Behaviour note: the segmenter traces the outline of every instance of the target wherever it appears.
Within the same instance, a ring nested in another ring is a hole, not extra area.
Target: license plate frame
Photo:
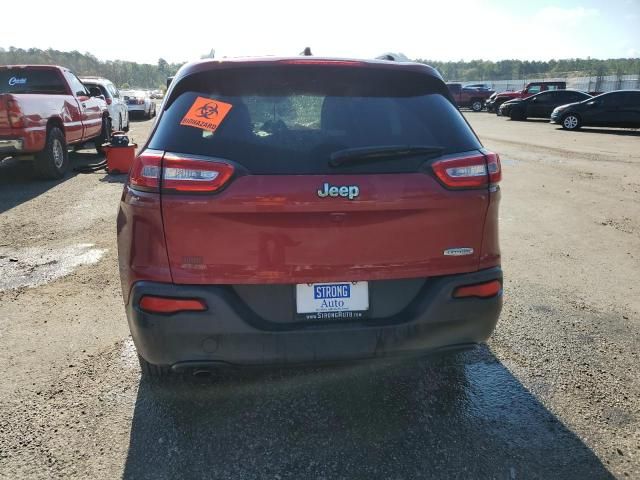
[[[326,282],[306,284],[297,284],[295,290],[296,318],[306,320],[357,320],[368,316],[370,304],[369,291],[369,285],[367,281],[344,281],[342,282]]]

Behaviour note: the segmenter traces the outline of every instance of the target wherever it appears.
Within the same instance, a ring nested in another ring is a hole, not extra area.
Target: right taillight
[[[159,192],[161,167],[163,152],[161,151],[147,149],[139,154],[135,159],[132,167],[130,171],[129,182],[130,186],[136,189],[146,191]]]
[[[489,184],[496,184],[500,182],[502,178],[500,159],[498,154],[493,152],[486,152],[485,155],[486,159],[489,178]]]
[[[486,187],[490,184],[494,184],[499,182],[501,178],[501,169],[498,155],[491,152],[486,152],[483,154],[475,154],[467,156],[454,158],[449,158],[437,161],[432,164],[432,168],[436,176],[446,187],[457,189],[479,188]]]

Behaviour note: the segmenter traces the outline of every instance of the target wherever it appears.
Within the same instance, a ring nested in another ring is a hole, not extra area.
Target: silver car
[[[129,131],[129,112],[127,104],[121,93],[112,82],[107,79],[99,77],[81,77],[80,80],[90,91],[95,90],[99,90],[99,94],[103,95],[107,104],[111,121],[111,126],[114,131]]]
[[[126,91],[123,91],[122,94],[126,102],[128,109],[130,115],[142,115],[148,119],[154,117],[156,114],[156,103],[150,98],[149,92],[141,90],[130,90]]]

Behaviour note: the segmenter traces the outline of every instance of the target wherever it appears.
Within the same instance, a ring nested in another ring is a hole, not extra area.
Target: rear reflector
[[[234,168],[231,164],[219,162],[195,159],[175,154],[167,154],[164,156],[162,172],[162,190],[186,193],[211,193],[216,191],[223,187],[232,176],[234,172]]]
[[[139,305],[142,310],[151,313],[155,313],[170,314],[185,311],[207,311],[207,306],[203,300],[197,299],[187,299],[171,298],[151,296],[143,296]]]
[[[500,281],[495,280],[489,282],[456,288],[453,294],[453,298],[459,298],[474,297],[485,298],[492,297],[500,293],[502,286]]]
[[[458,189],[471,188],[481,188],[499,182],[501,178],[501,172],[498,154],[488,152],[485,154],[476,154],[468,156],[456,158],[450,158],[437,161],[432,164],[433,170],[437,177],[446,187]]]
[[[160,169],[163,153],[162,151],[153,150],[147,149],[139,154],[135,159],[132,167],[130,171],[129,182],[130,186],[136,189],[146,191],[159,191]]]

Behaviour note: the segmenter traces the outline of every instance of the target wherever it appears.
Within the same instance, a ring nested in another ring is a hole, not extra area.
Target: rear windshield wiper
[[[333,167],[338,167],[352,162],[373,161],[380,161],[398,158],[420,155],[427,155],[442,154],[444,147],[437,146],[417,145],[389,145],[385,146],[376,146],[353,148],[344,149],[332,153],[328,164]]]

